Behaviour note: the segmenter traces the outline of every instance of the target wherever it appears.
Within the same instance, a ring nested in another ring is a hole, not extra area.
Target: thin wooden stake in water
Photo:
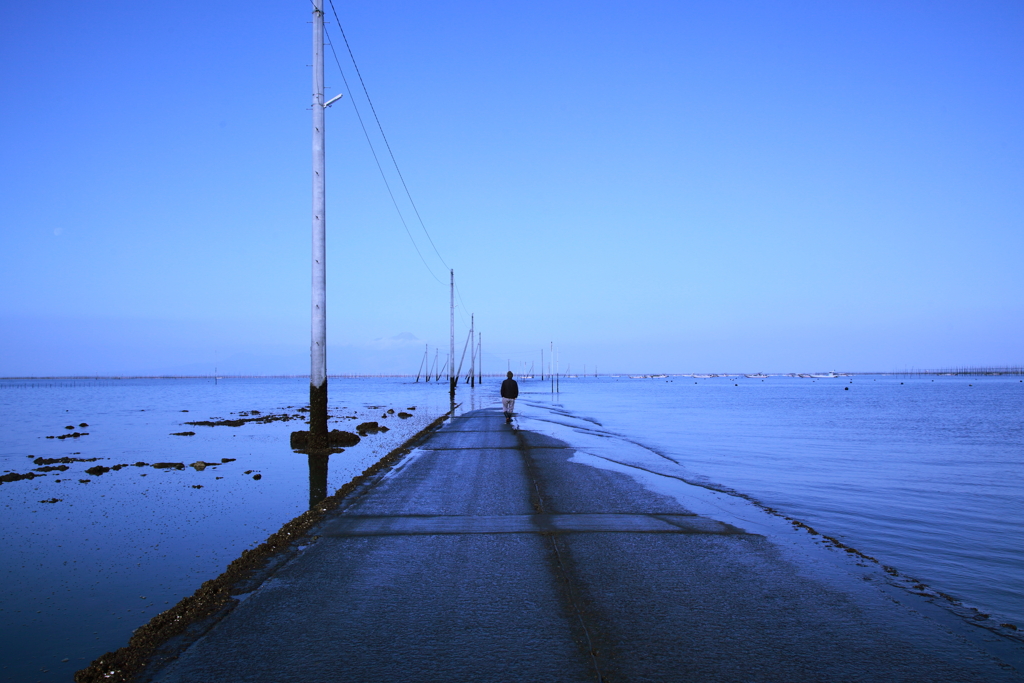
[[[427,363],[428,355],[428,347],[429,346],[425,345],[425,353],[420,366],[417,373],[416,382],[417,384],[419,381],[420,375],[422,371],[425,367]],[[426,376],[425,379],[426,382]]]

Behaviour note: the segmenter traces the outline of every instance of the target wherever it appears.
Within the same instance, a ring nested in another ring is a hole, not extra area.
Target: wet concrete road
[[[828,582],[791,563],[768,539],[690,512],[673,499],[651,493],[623,474],[570,462],[573,452],[567,444],[527,431],[512,432],[498,410],[481,410],[458,418],[319,526],[316,540],[157,675],[156,681],[591,681],[1017,681],[1023,679],[952,632],[874,591]]]

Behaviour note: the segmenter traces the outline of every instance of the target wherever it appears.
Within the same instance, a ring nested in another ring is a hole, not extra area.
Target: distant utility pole
[[[554,363],[553,340],[549,347],[549,376],[551,383],[551,393],[553,394],[555,390],[555,383],[554,376],[552,371]]]
[[[543,349],[541,349],[540,354],[540,359],[541,379],[543,382],[545,378],[544,376],[545,372],[544,363],[544,358]]]
[[[449,374],[450,396],[454,399],[456,388],[457,378],[454,373],[455,330],[454,311],[455,306],[454,301],[455,296],[454,291],[454,270],[450,268],[450,335]]]
[[[476,346],[473,342],[475,338],[475,315],[471,314],[470,340],[471,352],[470,379],[471,387],[475,387],[476,373]]]
[[[478,333],[478,340],[477,355],[479,364],[477,368],[478,376],[478,383],[482,385],[482,333]]]
[[[327,409],[328,397],[326,355],[325,187],[324,90],[323,45],[323,17],[322,0],[313,0],[313,46],[312,157],[312,307],[310,405],[310,448],[327,448]]]

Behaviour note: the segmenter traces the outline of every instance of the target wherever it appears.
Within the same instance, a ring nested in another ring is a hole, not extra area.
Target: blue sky
[[[406,181],[442,257],[455,270],[462,296],[457,326],[460,348],[471,311],[484,337],[486,370],[533,359],[554,340],[564,363],[610,371],[749,371],[861,370],[1022,363],[1024,256],[1024,7],[1020,3],[516,2],[334,3]],[[0,6],[0,375],[198,372],[308,372],[310,183],[310,4],[204,2],[159,2]],[[395,212],[350,103],[355,99],[369,125],[374,125],[329,9],[328,30],[353,89],[327,113],[329,371],[415,372],[424,344],[448,346],[448,292],[421,261]],[[429,247],[406,199],[399,195],[401,209],[431,271],[446,283],[445,267]],[[347,90],[327,50],[328,97]],[[370,137],[387,164],[383,141]]]

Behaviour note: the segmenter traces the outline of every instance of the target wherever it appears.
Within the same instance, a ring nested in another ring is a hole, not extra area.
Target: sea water
[[[309,507],[310,474],[305,457],[289,450],[288,434],[304,426],[309,381],[288,379],[164,380],[0,381],[0,412],[3,416],[0,473],[33,471],[35,457],[99,458],[0,486],[0,641],[3,645],[0,681],[64,680],[105,652],[125,645],[133,630],[222,572],[227,564]],[[600,423],[600,428],[649,447],[686,469],[688,481],[753,498],[986,613],[996,622],[1024,623],[1024,384],[1015,377],[855,377],[829,378],[768,377],[562,378],[555,394],[549,382],[522,378],[520,403],[546,412],[553,421],[565,413]],[[394,379],[331,379],[331,427],[351,430],[359,421],[376,421],[393,427],[330,459],[327,491],[334,491],[449,408],[447,385]],[[473,391],[459,387],[460,411],[498,405],[496,380]],[[253,416],[254,409],[261,415],[291,415],[294,420],[215,427],[189,426],[185,422]],[[215,463],[203,469],[154,469],[153,462]],[[90,466],[130,465],[98,475],[85,473]],[[75,431],[89,433],[78,438],[46,439]]]
[[[831,536],[890,567],[989,615],[992,622],[1024,625],[1024,384],[1019,376],[979,376],[721,377],[637,377],[563,378],[554,394],[549,381],[524,381],[520,401],[597,421],[602,428],[651,448],[685,468],[688,481],[746,496]]]
[[[0,484],[0,681],[66,681],[100,655],[126,645],[134,630],[220,574],[245,549],[254,547],[309,507],[314,477],[306,457],[289,448],[290,431],[307,429],[308,379],[137,379],[129,380],[0,380],[0,415],[4,416],[0,446],[0,474],[35,472],[39,477]],[[329,457],[326,493],[332,493],[449,409],[448,384],[389,379],[330,379],[330,427],[350,431],[361,422],[375,421],[390,428],[388,432],[368,435],[356,446]],[[186,422],[262,417],[287,415],[292,419],[232,426],[193,426]],[[38,471],[36,457],[86,459],[66,464],[67,470]],[[129,465],[97,474],[86,473],[93,466]],[[184,469],[152,467],[157,463],[181,463]],[[55,438],[78,432],[82,437]]]

